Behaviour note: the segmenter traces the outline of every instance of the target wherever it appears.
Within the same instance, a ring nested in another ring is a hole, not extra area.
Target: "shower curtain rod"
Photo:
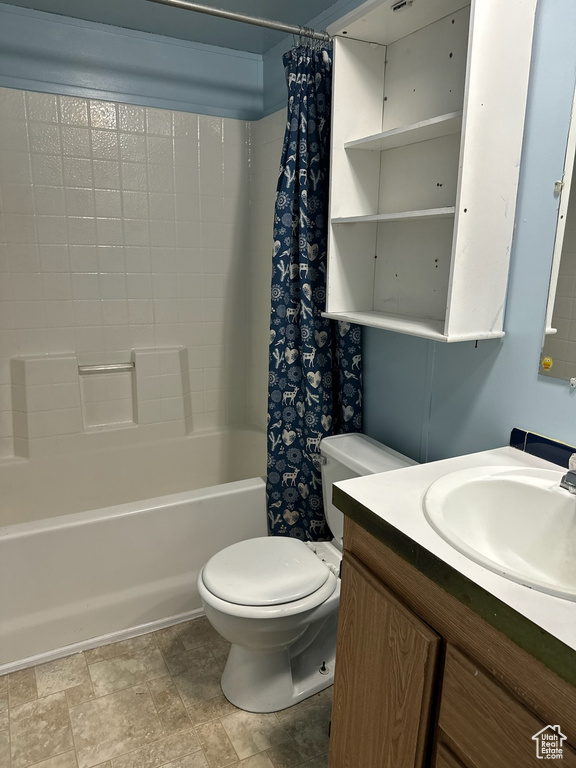
[[[310,28],[287,24],[259,17],[250,16],[217,8],[204,5],[186,0],[149,0],[149,1],[228,19],[231,20],[263,27],[287,33],[328,42],[332,39],[328,33],[324,32],[318,32]]]

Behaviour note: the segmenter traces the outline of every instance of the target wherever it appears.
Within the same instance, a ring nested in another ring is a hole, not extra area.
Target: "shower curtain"
[[[268,458],[267,483],[269,533],[314,541],[331,538],[324,514],[321,483],[319,443],[327,435],[362,430],[361,398],[362,394],[361,328],[344,322],[337,323],[321,316],[325,308],[332,57],[331,47],[307,44],[295,47],[284,56],[288,93],[288,115],[275,205],[268,401]]]

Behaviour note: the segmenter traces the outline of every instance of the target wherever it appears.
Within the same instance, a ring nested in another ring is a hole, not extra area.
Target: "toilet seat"
[[[198,591],[203,602],[226,615],[247,618],[265,618],[287,617],[313,610],[332,598],[339,599],[340,581],[325,563],[318,557],[300,540],[278,537],[260,537],[232,545],[213,556],[205,565],[198,577]],[[275,597],[268,581],[274,581]],[[240,582],[247,591],[244,595],[239,587]],[[225,595],[231,596],[234,600],[225,599]]]
[[[264,619],[289,617],[315,609],[333,597],[339,599],[340,587],[340,581],[333,573],[329,572],[328,579],[320,589],[304,598],[289,603],[261,606],[241,605],[225,601],[212,594],[207,588],[203,580],[203,570],[201,570],[197,583],[198,591],[202,601],[207,605],[226,615],[249,619]]]
[[[260,537],[235,543],[214,555],[205,565],[203,571],[203,582],[207,589],[216,597],[228,603],[246,606],[266,606],[283,605],[304,599],[315,593],[327,583],[330,571],[324,562],[300,540],[286,537]]]

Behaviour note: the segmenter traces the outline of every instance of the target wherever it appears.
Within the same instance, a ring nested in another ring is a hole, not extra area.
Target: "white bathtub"
[[[29,461],[0,462],[0,674],[99,645],[157,629],[202,613],[196,586],[197,574],[207,558],[226,545],[266,533],[265,486],[261,476],[265,466],[265,438],[262,433],[245,430],[208,433],[166,442]]]

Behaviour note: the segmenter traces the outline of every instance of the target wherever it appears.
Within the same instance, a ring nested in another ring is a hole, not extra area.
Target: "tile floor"
[[[328,768],[328,723],[330,719],[332,688],[280,713],[257,715],[238,710],[222,697],[219,681],[229,645],[213,630],[204,617],[179,625],[0,677],[0,768],[208,768]]]

